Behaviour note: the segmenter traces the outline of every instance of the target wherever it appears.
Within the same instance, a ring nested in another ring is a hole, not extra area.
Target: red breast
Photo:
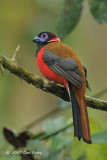
[[[39,69],[40,71],[44,76],[46,78],[51,81],[53,81],[60,84],[64,85],[66,88],[67,86],[66,87],[67,83],[66,79],[59,75],[55,73],[51,70],[49,68],[45,63],[43,59],[44,54],[44,50],[46,46],[41,49],[40,50],[37,55],[36,61]]]

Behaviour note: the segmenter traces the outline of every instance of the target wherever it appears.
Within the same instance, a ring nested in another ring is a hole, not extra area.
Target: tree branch
[[[39,88],[46,92],[48,92],[54,94],[56,96],[61,98],[66,101],[69,101],[69,97],[67,92],[65,88],[62,86],[58,84],[56,84],[45,79],[41,78],[38,76],[32,73],[25,68],[20,65],[14,61],[13,61],[10,59],[2,55],[0,55],[0,62],[4,68],[8,70],[12,73],[24,80],[28,83],[32,84],[33,85],[37,87],[35,88]],[[99,109],[105,111],[107,111],[107,101],[104,101],[97,99],[87,96],[86,97],[86,101],[88,106],[94,109]]]

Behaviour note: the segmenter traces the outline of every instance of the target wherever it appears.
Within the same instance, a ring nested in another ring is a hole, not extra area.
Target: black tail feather
[[[71,84],[68,84],[69,92],[70,102],[71,100],[72,106],[73,117],[74,129],[74,138],[75,136],[78,137],[79,141],[82,137],[83,139],[82,129],[81,118],[80,107],[74,93],[72,88]]]

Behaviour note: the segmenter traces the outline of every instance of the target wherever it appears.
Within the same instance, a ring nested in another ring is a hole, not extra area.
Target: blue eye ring
[[[46,33],[42,33],[41,36],[42,39],[44,40],[48,38],[48,34]]]

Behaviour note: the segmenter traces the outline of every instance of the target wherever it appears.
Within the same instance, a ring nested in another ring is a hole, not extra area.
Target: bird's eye
[[[44,32],[41,36],[42,39],[47,39],[48,37],[49,36],[45,33]]]
[[[45,38],[46,36],[46,34],[43,34],[42,37]]]

